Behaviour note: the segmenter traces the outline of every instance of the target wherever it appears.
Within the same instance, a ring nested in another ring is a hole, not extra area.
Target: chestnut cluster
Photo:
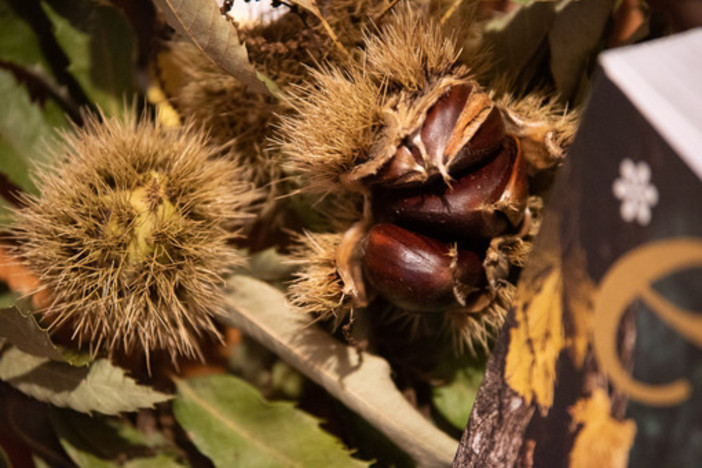
[[[476,312],[485,308],[493,298],[492,284],[496,281],[483,266],[491,239],[506,235],[517,235],[528,226],[526,167],[518,138],[506,133],[502,114],[475,81],[467,81],[449,87],[427,111],[422,123],[415,132],[401,139],[393,157],[364,181],[370,185],[371,225],[361,247],[363,276],[366,284],[392,304],[408,312]]]
[[[501,324],[514,292],[518,268],[524,264],[540,220],[540,208],[551,172],[563,160],[564,150],[573,135],[576,120],[554,102],[535,93],[516,98],[497,80],[485,80],[485,88],[477,81],[489,60],[477,48],[461,54],[459,44],[468,44],[470,25],[461,25],[453,37],[440,22],[410,7],[398,9],[376,33],[366,35],[358,60],[343,67],[331,65],[311,73],[310,82],[286,95],[290,113],[281,116],[279,143],[290,172],[299,176],[302,191],[318,198],[326,225],[301,235],[292,256],[301,267],[289,289],[291,302],[297,309],[320,320],[334,320],[334,327],[354,320],[356,310],[376,322],[409,324],[409,338],[450,336],[457,349],[485,346],[491,333]]]

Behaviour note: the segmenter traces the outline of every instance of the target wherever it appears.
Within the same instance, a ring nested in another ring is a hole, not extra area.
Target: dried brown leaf
[[[235,25],[222,15],[214,1],[178,0],[154,0],[164,13],[169,24],[181,34],[188,38],[218,66],[238,79],[252,91],[277,95],[279,91],[275,83],[256,70],[249,61],[246,46],[239,40]]]
[[[229,298],[231,307],[228,315],[221,319],[226,323],[238,327],[265,345],[364,418],[414,458],[419,466],[448,466],[452,462],[458,443],[433,425],[409,404],[392,381],[390,365],[383,359],[370,353],[363,353],[361,360],[357,350],[338,341],[322,330],[310,325],[291,309],[282,292],[267,284],[249,277],[237,275],[230,278],[228,284],[230,288]]]

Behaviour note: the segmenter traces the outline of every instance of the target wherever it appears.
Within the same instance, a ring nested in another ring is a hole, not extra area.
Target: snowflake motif
[[[635,163],[629,158],[622,160],[620,167],[620,177],[613,182],[613,194],[621,201],[620,212],[622,219],[626,222],[630,222],[635,221],[644,226],[649,224],[651,220],[651,208],[657,204],[659,198],[657,188],[650,182],[651,176],[651,170],[649,165],[643,161]]]

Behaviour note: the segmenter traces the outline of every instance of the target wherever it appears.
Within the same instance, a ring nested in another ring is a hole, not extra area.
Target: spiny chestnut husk
[[[41,195],[26,197],[26,207],[14,213],[13,235],[18,243],[17,253],[40,278],[41,285],[51,293],[51,304],[41,311],[42,317],[53,329],[67,327],[79,343],[86,342],[94,353],[104,348],[111,352],[118,350],[148,354],[154,350],[166,350],[174,360],[179,354],[189,357],[201,356],[198,340],[204,335],[217,335],[212,319],[223,307],[223,275],[240,260],[231,243],[246,216],[243,211],[253,200],[250,184],[243,181],[241,169],[232,162],[213,157],[217,147],[210,146],[207,135],[190,124],[177,129],[162,128],[159,124],[130,115],[124,118],[89,118],[83,127],[65,135],[62,143],[53,145],[52,166],[38,170],[37,181]]]
[[[574,121],[563,118],[552,105],[545,106],[532,98],[520,101],[498,97],[479,84],[467,67],[459,62],[457,39],[445,35],[439,23],[410,8],[401,8],[379,34],[367,36],[363,56],[356,65],[344,70],[331,66],[313,74],[315,81],[288,98],[297,115],[284,116],[281,126],[282,149],[307,183],[308,191],[358,200],[357,221],[338,234],[306,234],[297,253],[304,266],[291,290],[293,303],[303,310],[342,321],[353,309],[371,309],[379,302],[389,304],[402,314],[444,314],[448,328],[466,345],[485,344],[489,329],[499,326],[514,289],[514,268],[522,265],[538,222],[540,199],[530,188],[529,176],[559,164]]]
[[[265,141],[278,123],[278,116],[289,110],[279,100],[247,89],[242,83],[219,68],[200,50],[186,40],[177,37],[168,41],[159,57],[159,74],[163,86],[177,110],[183,115],[191,117],[209,130],[215,142],[223,145],[222,155],[239,163],[247,173],[247,177],[266,195],[256,210],[261,214],[245,230],[257,232],[252,241],[257,248],[266,243],[264,238],[286,222],[280,218],[291,216],[284,204],[288,199],[280,195],[291,186],[280,164],[280,155]],[[277,5],[275,18],[270,22],[263,16],[260,21],[237,25],[238,35],[246,46],[249,60],[257,69],[283,89],[305,82],[314,66],[328,58],[345,59],[340,49],[330,38],[328,33],[316,18],[302,10],[285,5]],[[324,17],[335,33],[339,44],[352,53],[361,43],[363,26],[371,23],[378,13],[385,7],[385,3],[375,0],[331,0],[317,3]]]

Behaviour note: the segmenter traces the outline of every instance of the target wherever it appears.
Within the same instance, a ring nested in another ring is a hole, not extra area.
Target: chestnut
[[[476,91],[475,86],[465,85],[458,85],[453,87],[444,95],[437,102],[429,111],[421,131],[421,140],[431,161],[438,161],[447,166],[451,174],[459,172],[481,163],[495,151],[499,149],[505,136],[505,128],[502,116],[498,108],[493,106],[486,94]]]
[[[364,275],[367,282],[373,289],[394,305],[407,311],[420,312],[443,312],[454,309],[459,309],[469,301],[472,294],[478,294],[486,287],[487,281],[480,253],[470,250],[453,248],[448,244],[423,235],[417,234],[392,224],[376,224],[369,231],[362,260]]]
[[[426,110],[426,114],[418,116],[416,127],[409,130],[402,123],[390,120],[370,151],[369,160],[341,178],[342,183],[349,188],[358,189],[359,185],[404,188],[420,186],[439,178],[448,181],[452,180],[452,174],[477,166],[493,156],[500,147],[505,136],[505,127],[502,114],[489,97],[474,81],[448,86]]]
[[[527,176],[518,140],[509,136],[503,140],[502,149],[491,161],[459,178],[450,186],[440,181],[433,185],[410,190],[395,190],[379,188],[374,191],[373,198],[374,218],[379,221],[396,223],[410,229],[440,237],[445,240],[456,241],[487,239],[515,230],[523,220],[527,199]]]

